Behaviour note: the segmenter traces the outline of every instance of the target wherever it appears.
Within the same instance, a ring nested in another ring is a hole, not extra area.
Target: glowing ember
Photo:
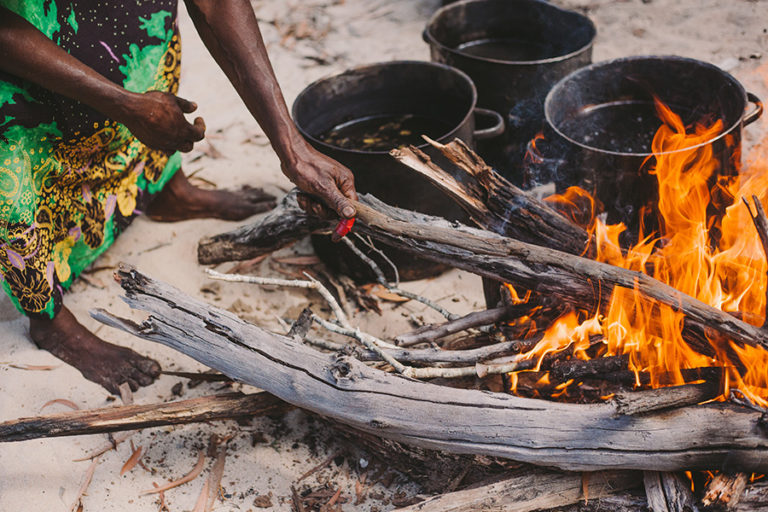
[[[723,131],[721,120],[686,128],[679,116],[657,101],[657,112],[663,124],[654,137],[652,147],[656,162],[652,172],[658,180],[660,233],[639,233],[639,242],[628,250],[622,250],[618,237],[626,228],[622,225],[606,225],[594,216],[599,206],[584,190],[573,188],[548,200],[572,220],[588,228],[594,236],[596,260],[645,273],[687,294],[755,325],[763,325],[766,305],[766,263],[761,243],[742,198],[750,200],[754,194],[765,207],[768,188],[768,157],[751,162],[736,176],[722,176],[711,145],[705,144]],[[548,353],[570,349],[574,358],[589,359],[590,336],[599,335],[605,340],[595,357],[626,355],[639,386],[641,373],[649,375],[651,387],[684,384],[683,370],[707,367],[723,367],[726,378],[723,398],[728,396],[730,388],[737,388],[744,397],[761,406],[768,406],[768,350],[710,340],[711,348],[705,355],[691,347],[682,337],[683,315],[666,306],[648,300],[632,289],[615,288],[608,304],[603,304],[599,316],[585,311],[566,313],[547,329],[541,340],[526,356],[540,360]],[[564,393],[568,383],[557,386],[557,395]],[[512,375],[513,390],[520,376]]]

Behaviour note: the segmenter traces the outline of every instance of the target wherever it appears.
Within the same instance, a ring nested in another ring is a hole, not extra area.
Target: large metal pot
[[[700,146],[711,145],[719,167],[711,177],[737,174],[740,164],[742,129],[761,116],[762,106],[758,98],[744,90],[743,86],[731,75],[709,63],[676,56],[637,56],[598,63],[575,72],[558,82],[547,95],[544,109],[546,118],[544,160],[539,160],[539,168],[552,176],[559,191],[573,185],[581,186],[603,203],[609,223],[623,222],[628,226],[626,242],[631,242],[641,222],[649,232],[657,225],[657,211],[655,207],[658,197],[656,179],[648,172],[656,163],[651,147],[653,136],[662,123],[655,112],[654,96],[672,109],[687,126],[706,120],[723,120],[723,131]],[[750,112],[746,111],[750,102],[756,105]]]
[[[432,61],[449,64],[467,73],[473,79],[478,91],[478,105],[502,113],[507,125],[506,135],[492,141],[477,144],[480,154],[510,180],[520,185],[522,164],[526,144],[541,128],[544,115],[543,106],[544,99],[551,86],[567,74],[591,62],[592,46],[596,31],[594,25],[587,17],[575,12],[564,10],[540,0],[465,0],[450,4],[436,11],[428,23],[423,35],[430,48]]]
[[[322,136],[333,128],[347,124],[356,120],[396,115],[417,115],[435,119],[448,128],[442,133],[427,133],[430,137],[440,142],[448,142],[458,137],[471,146],[475,140],[496,136],[504,131],[504,122],[498,113],[476,108],[477,92],[470,78],[463,72],[442,64],[416,61],[395,61],[359,67],[312,83],[299,94],[293,105],[292,112],[295,123],[302,134],[315,148],[350,168],[354,174],[357,191],[371,193],[388,204],[453,220],[463,220],[464,214],[450,199],[426,180],[392,158],[387,150],[356,149],[331,143]],[[343,244],[333,244],[328,237],[313,237],[313,244],[319,257],[334,270],[345,272],[360,280],[373,278],[372,272]],[[415,258],[406,253],[385,248],[384,252],[398,268],[401,280],[418,279],[439,274],[448,267]],[[366,247],[360,246],[388,272],[392,266]],[[441,155],[423,142],[418,147],[429,154],[437,161],[444,162]],[[490,119],[488,128],[475,130],[475,115]]]

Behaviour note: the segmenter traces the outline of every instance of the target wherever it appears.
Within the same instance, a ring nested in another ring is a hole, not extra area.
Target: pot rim
[[[508,2],[537,4],[544,8],[577,15],[586,21],[591,31],[591,37],[587,44],[569,53],[545,59],[531,60],[506,60],[470,55],[445,45],[434,36],[431,29],[441,15],[449,10],[465,4],[482,3],[495,0],[461,0],[444,6],[437,10],[428,21],[424,31],[425,38],[428,44],[448,53],[472,60],[489,63],[507,65],[531,66],[561,62],[588,51],[593,47],[597,32],[594,22],[588,17],[576,11],[561,8],[544,0],[504,0]]]
[[[550,114],[550,107],[552,99],[567,81],[581,74],[587,74],[595,69],[619,63],[648,60],[685,62],[702,67],[707,67],[718,72],[727,80],[733,83],[741,95],[745,110],[748,103],[746,89],[733,75],[711,63],[677,55],[640,55],[613,59],[599,62],[580,68],[559,80],[550,90],[545,98],[544,109],[544,118],[548,126],[561,137],[567,141],[584,149],[600,153],[617,156],[626,156],[647,158],[656,155],[670,155],[704,147],[726,136],[742,126],[745,112],[741,114],[735,122],[726,129],[722,130],[717,136],[699,144],[671,151],[637,153],[608,150],[588,145],[573,139],[565,134],[552,122]]]
[[[469,85],[472,96],[469,110],[456,125],[448,132],[434,139],[439,141],[452,135],[474,115],[474,110],[477,105],[478,94],[475,84],[467,74],[456,68],[444,64],[427,61],[409,60],[394,60],[361,65],[349,68],[340,73],[323,77],[308,84],[296,97],[292,105],[291,113],[294,123],[301,134],[307,139],[326,148],[361,155],[389,155],[391,150],[376,150],[370,151],[345,148],[324,142],[306,131],[302,125],[296,121],[296,114],[297,106],[309,90],[324,82],[328,82],[349,73],[355,73],[389,66],[414,65],[437,68],[459,75]],[[421,149],[428,147],[429,143],[425,142],[414,147]]]

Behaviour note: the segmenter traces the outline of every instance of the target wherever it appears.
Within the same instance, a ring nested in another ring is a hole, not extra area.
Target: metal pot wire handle
[[[494,125],[488,128],[476,130],[473,133],[475,140],[483,140],[493,138],[503,134],[506,128],[503,117],[497,112],[493,110],[476,107],[472,110],[475,116],[485,116],[494,118]]]
[[[748,102],[755,104],[756,108],[752,111],[744,116],[743,121],[743,126],[746,126],[750,124],[760,118],[764,110],[762,101],[754,94],[750,92],[746,92],[747,96]]]

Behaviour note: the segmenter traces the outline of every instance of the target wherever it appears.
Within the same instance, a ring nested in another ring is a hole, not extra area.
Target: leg
[[[196,187],[191,184],[180,169],[171,179],[159,194],[153,198],[147,209],[147,215],[153,220],[165,222],[172,222],[197,218],[214,218],[226,220],[241,220],[260,212],[272,209],[275,205],[275,198],[259,189],[247,188],[237,192],[222,190],[207,190]]]
[[[30,318],[30,336],[40,349],[47,350],[60,359],[78,369],[85,378],[101,385],[112,393],[119,393],[118,386],[126,381],[134,392],[138,387],[150,385],[160,373],[160,366],[154,361],[140,355],[129,349],[110,344],[97,337],[80,324],[74,316],[66,307],[62,308],[53,320],[34,318]]]

